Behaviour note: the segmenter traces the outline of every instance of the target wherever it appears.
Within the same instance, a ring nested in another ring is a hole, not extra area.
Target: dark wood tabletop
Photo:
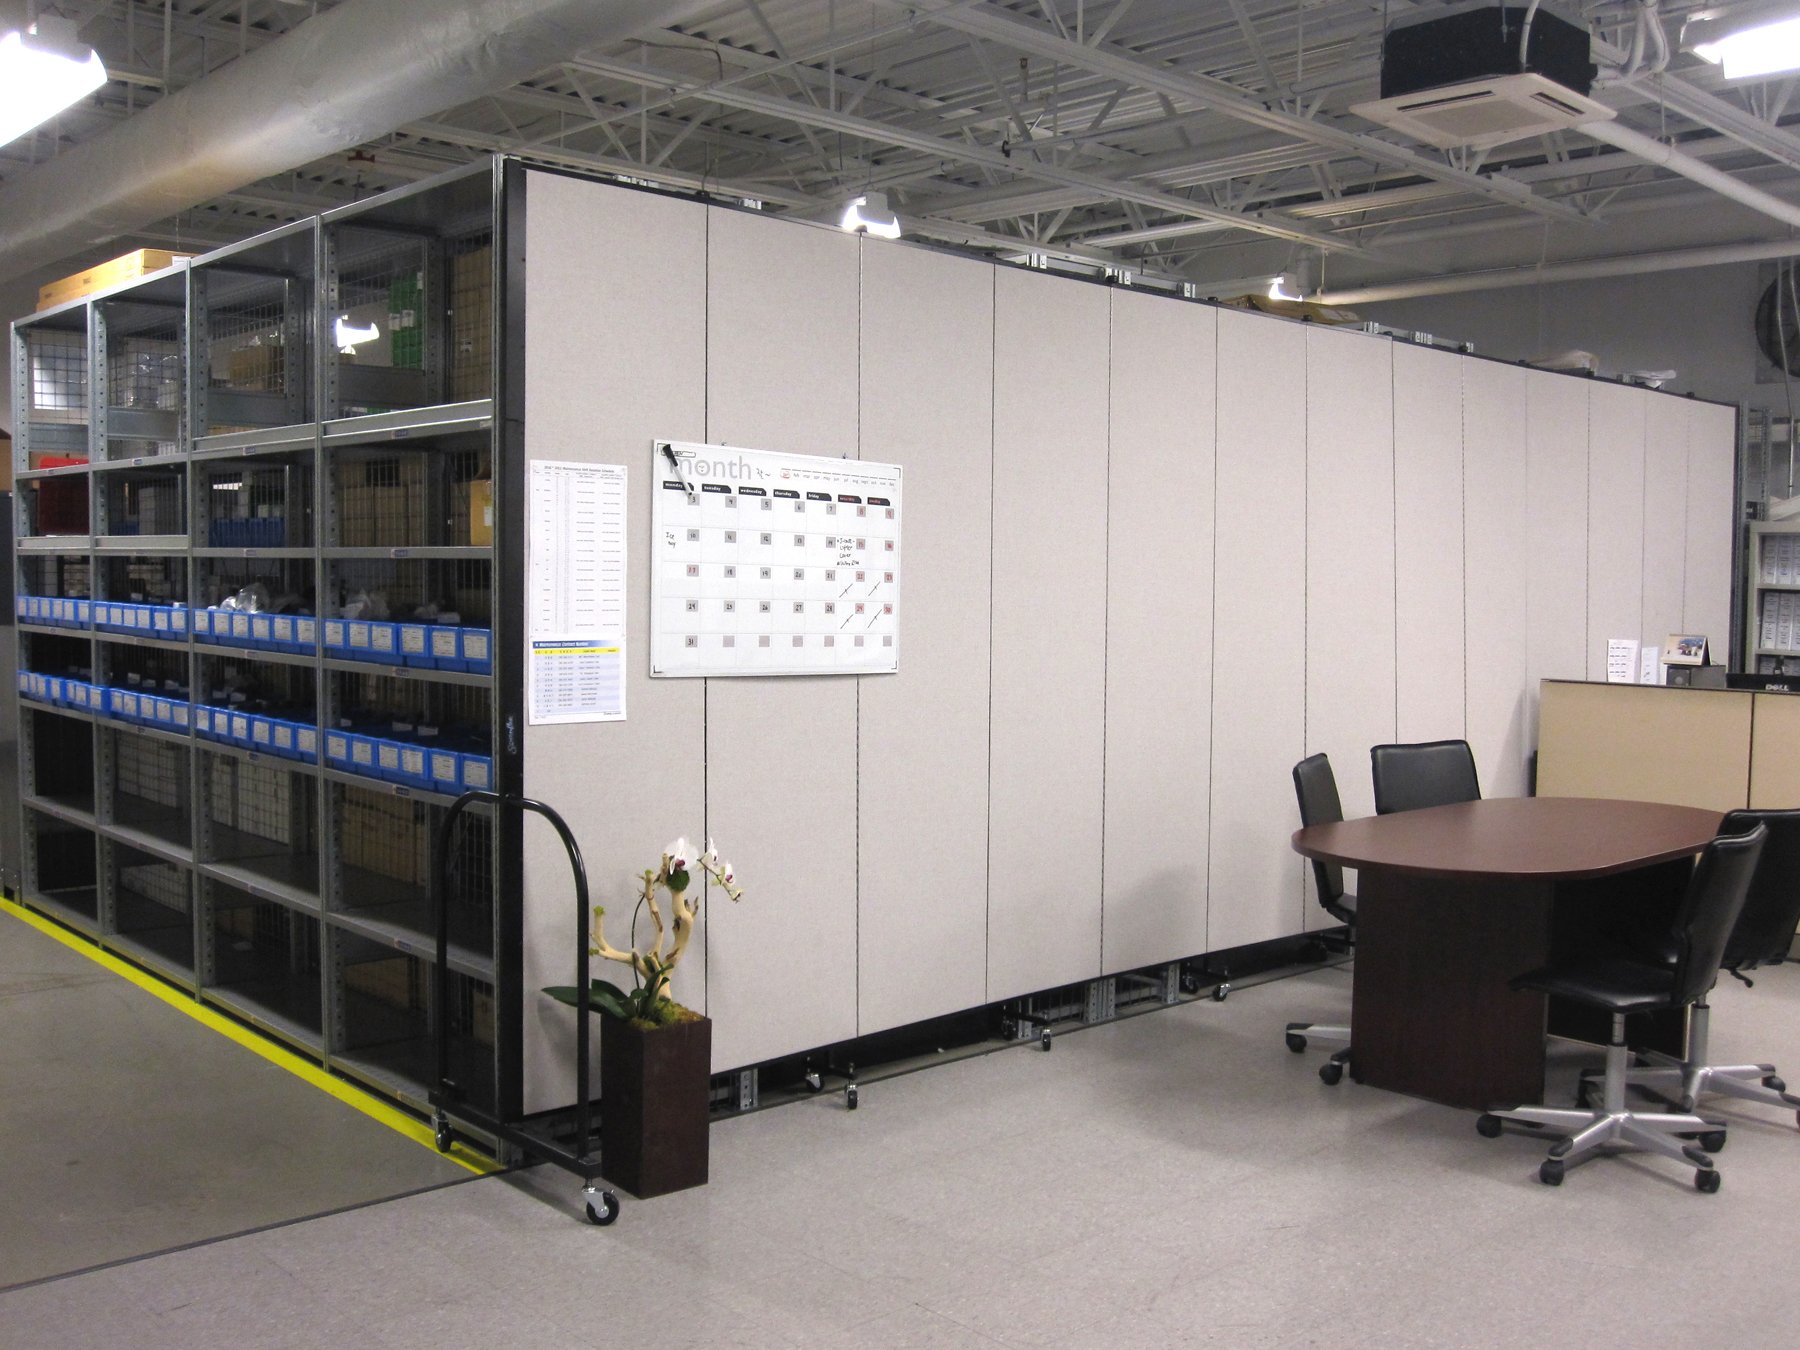
[[[1715,836],[1724,815],[1717,811],[1646,802],[1576,798],[1496,798],[1302,828],[1291,837],[1294,849],[1306,857],[1357,868],[1372,867],[1419,875],[1453,877],[1531,877],[1549,880],[1604,876],[1696,854]]]

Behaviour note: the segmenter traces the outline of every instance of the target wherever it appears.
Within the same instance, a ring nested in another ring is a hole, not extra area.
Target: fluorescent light
[[[850,200],[845,209],[840,224],[845,231],[865,233],[886,239],[898,239],[903,231],[897,216],[889,207],[886,193],[872,191]]]
[[[108,77],[99,55],[91,48],[74,43],[74,24],[45,17],[25,32],[13,31],[0,35],[0,145],[10,143],[103,85]]]
[[[1267,293],[1268,299],[1295,302],[1300,301],[1302,297],[1295,294],[1289,294],[1284,288],[1284,284],[1289,278],[1284,274],[1273,277],[1270,282]]]
[[[1726,27],[1727,21],[1696,23],[1690,27],[1687,45],[1693,53],[1710,62],[1721,65],[1726,79],[1756,78],[1800,69],[1800,15],[1764,21],[1749,27]]]
[[[350,325],[347,315],[340,315],[334,322],[334,343],[342,353],[353,354],[356,346],[361,343],[375,340],[380,336],[378,324],[372,322],[365,328],[357,328]]]

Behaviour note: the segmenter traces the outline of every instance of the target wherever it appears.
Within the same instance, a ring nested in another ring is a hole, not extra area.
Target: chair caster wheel
[[[804,1082],[809,1093],[816,1094],[822,1091],[823,1087],[822,1075],[816,1071],[805,1073]]]
[[[1216,1002],[1224,1002],[1231,991],[1231,984],[1227,981],[1214,986],[1211,997]]]
[[[1049,1052],[1053,1046],[1052,1034],[1048,1030],[1044,1030],[1040,1033],[1039,1042],[1039,1047],[1042,1052]]]
[[[1777,1092],[1786,1092],[1786,1085],[1784,1080],[1778,1075],[1770,1074],[1763,1077],[1761,1081],[1763,1086]]]
[[[443,1154],[448,1154],[452,1149],[454,1138],[452,1128],[446,1118],[439,1116],[434,1121],[433,1137],[436,1150]]]
[[[1562,1161],[1552,1159],[1542,1163],[1539,1170],[1539,1179],[1542,1184],[1550,1186],[1561,1186],[1565,1173],[1565,1165]]]
[[[845,1090],[845,1101],[846,1109],[854,1111],[858,1108],[858,1087],[854,1084],[849,1084]]]
[[[1335,1061],[1328,1061],[1320,1066],[1319,1075],[1321,1082],[1328,1086],[1335,1086],[1339,1084],[1343,1075],[1343,1065]]]
[[[1701,1149],[1708,1154],[1716,1154],[1725,1148],[1727,1141],[1727,1130],[1719,1129],[1700,1134],[1697,1141]]]
[[[587,1198],[585,1207],[587,1217],[595,1226],[609,1226],[616,1220],[620,1212],[620,1204],[616,1195],[609,1191],[588,1188],[584,1193]]]
[[[1720,1174],[1716,1169],[1710,1168],[1696,1170],[1694,1180],[1695,1188],[1702,1193],[1716,1193],[1720,1186]]]
[[[1503,1133],[1503,1122],[1499,1117],[1489,1113],[1483,1113],[1477,1117],[1476,1128],[1479,1135],[1488,1138],[1497,1138]]]
[[[1302,1035],[1290,1032],[1286,1034],[1285,1041],[1288,1050],[1297,1054],[1305,1052],[1307,1043],[1306,1038]]]

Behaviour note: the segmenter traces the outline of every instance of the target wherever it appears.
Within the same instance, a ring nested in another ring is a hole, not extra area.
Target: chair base
[[[1310,1041],[1320,1041],[1344,1046],[1329,1057],[1319,1070],[1321,1081],[1334,1087],[1341,1079],[1346,1068],[1350,1066],[1353,1057],[1350,1045],[1350,1030],[1348,1026],[1300,1023],[1287,1023],[1285,1031],[1287,1048],[1294,1053],[1303,1053]]]
[[[1715,1095],[1795,1110],[1800,1121],[1800,1097],[1787,1092],[1772,1063],[1719,1065],[1707,1063],[1709,1053],[1710,1007],[1704,1001],[1693,1006],[1689,1032],[1689,1058],[1684,1060],[1656,1051],[1638,1051],[1638,1064],[1625,1070],[1625,1086],[1644,1089],[1690,1113],[1703,1096]],[[1590,1070],[1582,1074],[1581,1085],[1585,1094],[1595,1076]]]
[[[1538,1175],[1545,1184],[1561,1184],[1565,1170],[1605,1153],[1629,1150],[1657,1153],[1693,1166],[1695,1186],[1702,1191],[1717,1191],[1719,1178],[1707,1149],[1682,1137],[1697,1137],[1715,1149],[1724,1146],[1725,1132],[1721,1126],[1688,1112],[1645,1112],[1626,1109],[1624,1099],[1629,1051],[1623,1043],[1624,1018],[1614,1016],[1613,1043],[1608,1046],[1603,1105],[1598,1109],[1525,1106],[1486,1113],[1477,1122],[1478,1131],[1488,1137],[1498,1136],[1507,1121],[1560,1136],[1551,1146]]]

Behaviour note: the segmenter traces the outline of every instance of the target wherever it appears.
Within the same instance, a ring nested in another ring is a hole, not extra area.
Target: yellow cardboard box
[[[157,249],[140,249],[48,284],[40,289],[36,309],[41,311],[119,284],[163,270],[179,260],[195,256],[189,252],[179,252]]]

